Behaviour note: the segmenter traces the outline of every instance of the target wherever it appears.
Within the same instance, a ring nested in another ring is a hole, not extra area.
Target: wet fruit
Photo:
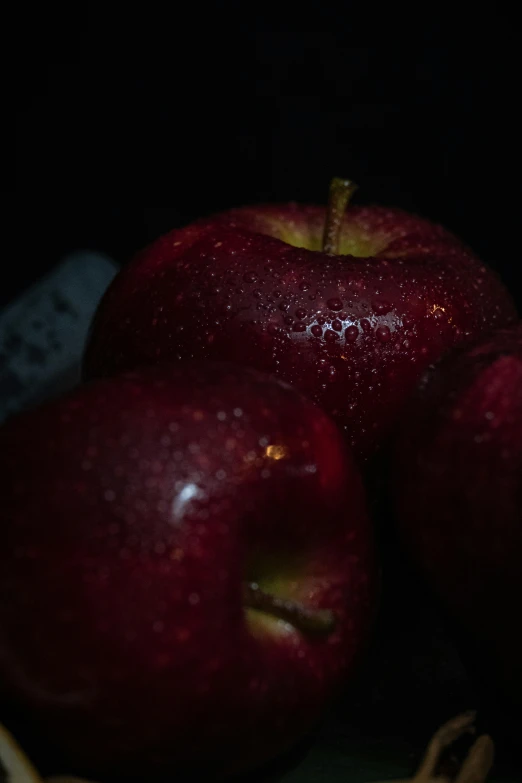
[[[0,469],[2,546],[0,550],[0,686],[5,704],[12,703],[56,750],[62,768],[94,778],[115,776],[150,781],[156,773],[201,775],[206,781],[247,769],[280,753],[311,730],[342,678],[352,670],[370,623],[374,586],[372,539],[360,478],[334,425],[318,408],[284,383],[247,369],[207,362],[152,368],[84,386],[63,399],[11,420],[0,430]]]
[[[228,359],[273,373],[300,389],[335,419],[361,462],[371,456],[393,430],[422,372],[448,350],[495,327],[506,326],[516,318],[511,298],[496,276],[459,240],[439,226],[396,209],[380,207],[348,207],[343,219],[339,188],[334,186],[325,230],[325,208],[290,204],[246,207],[208,218],[160,238],[120,273],[103,300],[96,316],[85,360],[86,377],[103,376],[141,365],[188,358]]]

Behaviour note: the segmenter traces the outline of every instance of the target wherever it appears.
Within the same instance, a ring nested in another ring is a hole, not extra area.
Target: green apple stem
[[[288,622],[300,631],[315,634],[328,635],[334,630],[336,623],[335,615],[329,610],[308,608],[295,601],[280,598],[264,591],[254,582],[248,582],[244,588],[244,602],[246,607],[257,610]]]
[[[357,189],[357,185],[351,181],[340,178],[333,178],[330,184],[329,197],[323,239],[323,252],[327,254],[338,254],[340,235],[344,213],[351,197]]]

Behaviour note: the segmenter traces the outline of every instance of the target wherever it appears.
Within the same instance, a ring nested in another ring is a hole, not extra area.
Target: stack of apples
[[[56,768],[103,780],[222,779],[244,773],[283,753],[312,732],[341,684],[354,674],[367,646],[379,590],[379,557],[366,487],[377,467],[390,475],[401,539],[436,591],[487,649],[505,687],[522,693],[522,652],[516,618],[522,596],[522,334],[510,296],[498,278],[466,246],[442,227],[394,208],[349,206],[353,184],[335,179],[327,207],[292,204],[241,207],[168,233],[138,255],[115,279],[96,313],[85,356],[83,384],[64,397],[8,420],[0,432],[1,547],[0,552],[0,692],[5,715],[20,715],[57,759]],[[378,451],[394,456],[376,463]]]

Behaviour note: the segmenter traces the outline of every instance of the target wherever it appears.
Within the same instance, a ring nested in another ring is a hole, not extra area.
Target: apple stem
[[[325,635],[329,634],[334,630],[336,623],[335,615],[329,610],[308,608],[297,602],[292,600],[280,598],[264,591],[254,582],[248,582],[244,588],[244,602],[246,607],[261,611],[265,613],[288,622],[300,631],[309,633]]]
[[[354,193],[357,189],[357,185],[351,181],[340,178],[333,178],[330,183],[329,196],[323,239],[323,253],[334,255],[339,253],[339,243],[342,224],[345,211],[348,203]]]

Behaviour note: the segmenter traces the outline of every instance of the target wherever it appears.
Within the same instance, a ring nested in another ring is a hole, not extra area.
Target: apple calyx
[[[352,196],[357,189],[357,185],[350,180],[348,180],[336,177],[332,179],[330,184],[329,195],[323,239],[323,252],[330,255],[334,255],[339,253],[339,242],[344,213],[349,202]]]
[[[311,634],[328,635],[335,629],[336,619],[332,611],[325,609],[308,608],[297,602],[292,600],[278,597],[262,590],[256,582],[247,582],[244,587],[244,605],[248,608],[259,611],[289,623],[301,632]]]

